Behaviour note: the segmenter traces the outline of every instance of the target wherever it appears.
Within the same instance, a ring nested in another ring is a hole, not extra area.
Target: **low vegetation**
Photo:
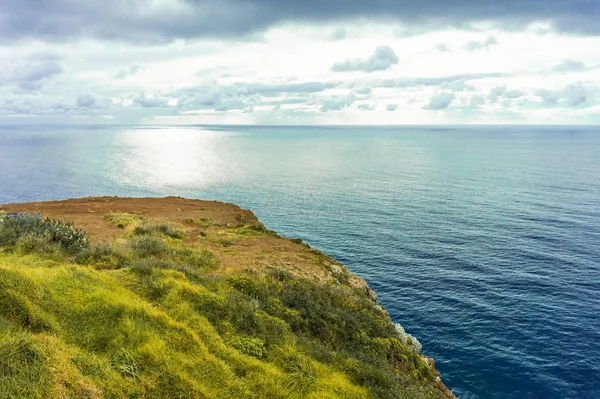
[[[129,213],[115,212],[111,212],[105,215],[105,219],[113,225],[113,226],[124,229],[130,226],[134,226],[145,223],[146,219],[144,215],[139,213]]]
[[[129,214],[109,214],[106,219],[113,225],[129,229],[113,242],[95,244],[88,241],[86,234],[69,223],[47,219],[38,214],[9,214],[0,216],[0,398],[417,398],[443,398],[436,372],[420,354],[420,345],[356,288],[339,282],[324,284],[273,267],[259,272],[253,269],[219,270],[217,255],[198,244],[184,244],[185,230],[169,224],[147,225],[145,219]],[[197,226],[227,229],[226,236],[275,235],[261,225],[216,226],[212,221],[186,221]]]

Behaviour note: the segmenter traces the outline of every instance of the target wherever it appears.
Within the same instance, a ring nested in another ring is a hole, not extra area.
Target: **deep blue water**
[[[435,358],[445,383],[461,398],[600,398],[600,148],[600,128],[566,127],[379,128],[273,127],[165,128],[106,127],[0,127],[0,203],[59,199],[91,195],[152,196],[175,195],[232,202],[253,210],[266,225],[288,236],[298,236],[331,255],[368,280],[394,319],[422,341],[424,353]]]

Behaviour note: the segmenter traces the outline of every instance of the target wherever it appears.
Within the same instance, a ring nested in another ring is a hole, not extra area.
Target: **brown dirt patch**
[[[72,221],[87,232],[92,240],[96,242],[112,240],[124,234],[125,230],[115,227],[105,219],[105,215],[112,212],[137,213],[145,217],[148,224],[169,223],[180,227],[186,231],[185,244],[212,249],[217,257],[222,271],[244,268],[259,270],[270,268],[278,268],[287,270],[295,275],[312,278],[324,282],[347,279],[349,283],[367,291],[367,286],[363,279],[351,274],[345,267],[315,250],[282,237],[263,235],[247,237],[236,233],[235,229],[242,224],[259,224],[258,220],[251,211],[242,209],[233,204],[176,197],[152,198],[88,197],[68,200],[0,205],[0,211],[9,212],[40,212],[45,216]],[[214,222],[214,226],[201,226],[185,221],[189,219],[208,219]]]

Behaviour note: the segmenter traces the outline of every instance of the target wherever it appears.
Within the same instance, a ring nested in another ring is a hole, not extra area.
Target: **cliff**
[[[0,205],[0,398],[319,398],[454,398],[441,381],[433,361],[420,353],[420,345],[391,320],[365,281],[334,260],[297,239],[287,239],[264,227],[251,212],[231,204],[176,198],[137,199],[104,197],[48,202]]]

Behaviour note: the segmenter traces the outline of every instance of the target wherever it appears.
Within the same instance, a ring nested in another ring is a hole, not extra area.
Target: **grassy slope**
[[[0,398],[142,398],[359,398],[376,397],[435,398],[444,396],[444,387],[438,380],[436,371],[397,332],[388,316],[361,292],[341,279],[322,283],[278,269],[219,268],[218,260],[201,241],[186,243],[184,239],[199,221],[190,219],[187,225],[149,225],[144,219],[129,215],[113,215],[106,223],[123,224],[120,236],[109,243],[74,251],[39,237],[21,237],[16,244],[0,246]],[[258,225],[241,226],[219,224],[219,235],[242,240],[246,237],[275,236]]]

